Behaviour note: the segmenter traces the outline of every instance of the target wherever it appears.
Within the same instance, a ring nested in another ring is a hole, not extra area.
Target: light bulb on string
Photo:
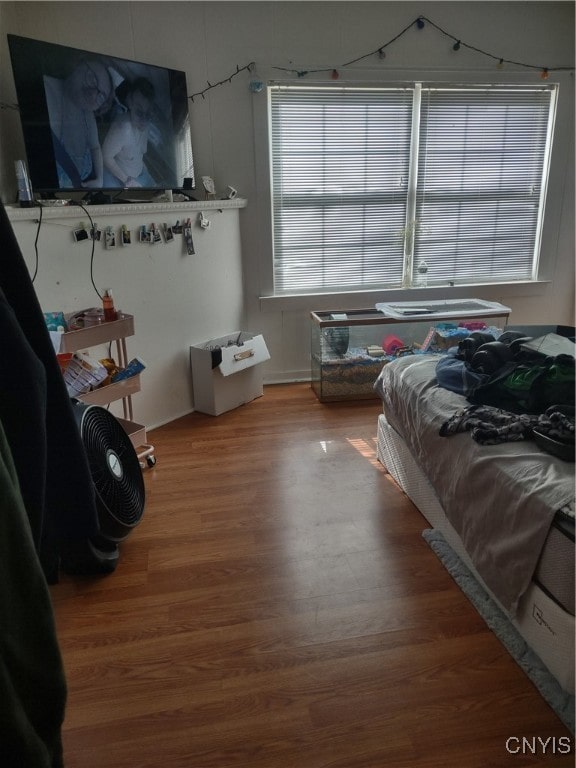
[[[336,70],[338,69],[333,69],[331,73],[331,79],[335,80],[339,79],[340,76],[338,71]]]
[[[504,68],[504,61],[501,57],[496,65],[496,68],[500,70]]]
[[[425,24],[423,18],[419,17],[417,20],[417,26],[420,30],[424,28]]]
[[[262,91],[264,87],[264,83],[257,71],[255,63],[251,63],[248,67],[248,69],[251,74],[251,79],[249,84],[249,88],[252,93],[258,93]]]
[[[461,44],[459,40],[453,45],[453,50],[455,51],[459,51],[461,46]]]
[[[544,68],[541,73],[539,77],[543,80],[547,80],[549,76],[549,72],[547,68]]]

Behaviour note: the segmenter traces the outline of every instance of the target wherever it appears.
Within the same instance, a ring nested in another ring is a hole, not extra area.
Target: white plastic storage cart
[[[145,463],[149,466],[155,466],[154,447],[146,443],[146,427],[133,420],[132,395],[140,391],[140,374],[121,381],[97,388],[92,391],[78,396],[78,400],[95,405],[104,406],[114,401],[122,400],[124,418],[117,418],[137,451],[141,466]],[[128,364],[126,338],[134,335],[134,316],[127,314],[119,313],[118,319],[66,332],[61,336],[60,353],[73,353],[91,347],[116,342],[116,361],[122,369]]]

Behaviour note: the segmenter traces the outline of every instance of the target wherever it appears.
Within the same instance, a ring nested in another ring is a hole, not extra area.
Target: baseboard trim
[[[263,376],[263,385],[272,384],[283,384],[290,383],[311,382],[310,370],[305,371],[299,371],[268,373]]]

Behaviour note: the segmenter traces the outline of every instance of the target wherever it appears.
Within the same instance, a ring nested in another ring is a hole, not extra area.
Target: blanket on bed
[[[556,511],[574,500],[574,466],[541,451],[533,441],[509,442],[493,445],[480,445],[464,433],[455,434],[448,440],[440,435],[441,426],[452,416],[470,405],[464,397],[437,385],[435,375],[437,356],[418,355],[399,359],[385,365],[374,387],[382,399],[387,421],[403,438],[417,462],[428,477],[450,522],[458,533],[478,572],[488,587],[506,609],[514,614],[519,600],[530,582]]]

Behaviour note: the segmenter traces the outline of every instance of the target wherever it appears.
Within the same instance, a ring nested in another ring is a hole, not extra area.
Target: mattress
[[[441,512],[454,528],[479,575],[502,606],[512,615],[517,610],[521,597],[535,579],[539,581],[544,591],[565,610],[574,615],[574,466],[544,453],[531,441],[486,446],[477,444],[467,432],[446,438],[439,435],[440,428],[446,419],[470,404],[464,397],[437,386],[435,378],[436,356],[417,355],[410,358],[403,358],[386,365],[378,378],[376,389],[382,398],[387,422],[401,438],[437,497]]]
[[[513,616],[504,608],[479,575],[464,546],[460,537],[449,521],[434,489],[402,438],[387,421],[386,416],[381,414],[378,421],[377,454],[379,460],[432,526],[441,532],[452,547],[491,596],[500,606],[512,623],[566,691],[574,693],[575,671],[574,640],[575,634],[573,578],[567,576],[564,585],[559,574],[563,569],[554,566],[558,564],[557,554],[570,560],[566,573],[573,572],[573,538],[561,530],[562,526],[553,526],[535,576],[521,597]],[[558,597],[572,607],[566,611]],[[552,598],[549,587],[556,592],[556,598]],[[570,558],[566,555],[570,549],[570,543],[572,548]],[[541,579],[548,587],[542,586]]]

